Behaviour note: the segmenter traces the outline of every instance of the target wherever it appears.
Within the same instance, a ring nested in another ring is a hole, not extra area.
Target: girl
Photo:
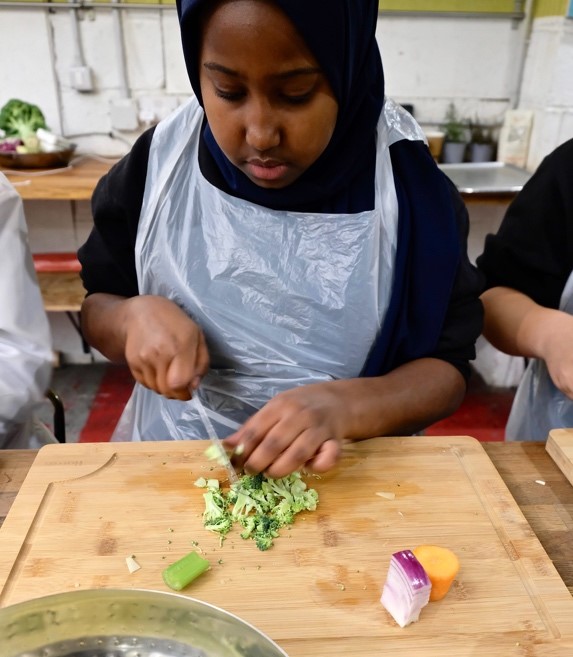
[[[88,296],[81,311],[86,339],[112,360],[127,362],[137,382],[114,438],[146,440],[207,438],[210,423],[229,447],[243,446],[237,466],[277,478],[304,466],[319,473],[335,465],[343,440],[412,433],[453,412],[463,397],[475,340],[481,331],[480,278],[466,256],[467,216],[459,195],[435,165],[414,118],[384,96],[383,72],[376,40],[377,0],[331,0],[323,4],[302,0],[181,0],[178,6],[185,61],[195,96],[136,143],[131,153],[100,182],[93,199],[95,229],[79,253]]]

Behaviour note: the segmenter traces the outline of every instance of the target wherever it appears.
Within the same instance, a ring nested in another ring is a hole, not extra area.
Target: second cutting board
[[[550,431],[546,445],[546,450],[571,484],[573,485],[573,429],[557,429]]]

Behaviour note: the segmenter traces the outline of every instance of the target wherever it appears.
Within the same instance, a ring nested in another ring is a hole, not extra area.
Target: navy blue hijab
[[[273,0],[292,21],[323,69],[338,102],[337,123],[330,143],[318,160],[294,183],[283,189],[268,190],[258,186],[229,162],[216,143],[206,121],[202,137],[228,186],[237,197],[274,209],[317,212],[354,213],[373,208],[376,158],[376,128],[384,102],[384,79],[381,58],[375,35],[378,13],[378,0]],[[409,360],[431,354],[436,347],[447,310],[460,256],[459,239],[448,182],[435,164],[425,144],[402,139],[390,148],[394,179],[399,209],[398,243],[393,288],[390,304],[381,333],[373,347],[363,373],[368,376],[382,374]],[[202,105],[198,52],[200,14],[211,0],[176,0],[186,66],[193,90]]]
[[[324,153],[300,178],[287,188],[267,190],[255,184],[226,158],[215,141],[207,123],[203,129],[203,139],[232,192],[241,198],[273,209],[302,210],[345,213],[372,209],[374,200],[375,145],[375,132],[384,98],[384,81],[381,59],[375,36],[378,4],[374,1],[274,0],[294,24],[313,53],[328,79],[339,106],[337,123],[331,140]],[[186,66],[195,95],[202,102],[199,78],[198,48],[199,42],[198,26],[200,15],[210,0],[177,0]]]

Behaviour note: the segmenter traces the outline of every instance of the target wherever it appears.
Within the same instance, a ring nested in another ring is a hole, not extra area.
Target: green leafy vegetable
[[[7,137],[17,137],[23,141],[24,145],[18,148],[25,148],[27,152],[36,152],[40,150],[38,138],[36,136],[36,130],[39,128],[47,128],[44,115],[41,110],[37,106],[18,99],[10,99],[0,110],[0,129],[4,131]]]
[[[210,562],[193,551],[174,563],[165,568],[162,574],[164,582],[172,589],[178,591],[182,590],[201,574],[210,568]]]
[[[241,538],[254,540],[259,550],[265,551],[272,547],[275,538],[279,537],[281,528],[294,522],[296,514],[304,510],[315,511],[318,501],[318,492],[314,489],[308,488],[300,473],[296,472],[288,476],[278,479],[267,478],[263,474],[242,476],[238,482],[232,484],[226,493],[213,484],[213,480],[205,481],[203,487],[209,489],[204,494],[205,506],[203,521],[205,528],[225,535],[231,530],[233,523],[238,523],[242,526]]]

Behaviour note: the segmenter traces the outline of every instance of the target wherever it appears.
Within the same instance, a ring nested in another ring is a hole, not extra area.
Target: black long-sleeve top
[[[561,145],[545,158],[536,171],[510,205],[497,233],[486,237],[484,252],[477,260],[477,265],[485,276],[487,288],[502,286],[513,288],[527,295],[540,305],[551,308],[558,308],[561,295],[573,268],[573,139]]]

